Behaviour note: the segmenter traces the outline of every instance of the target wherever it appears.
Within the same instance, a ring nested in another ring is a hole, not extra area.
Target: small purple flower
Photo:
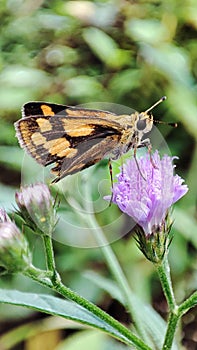
[[[16,202],[19,208],[18,214],[22,217],[27,225],[32,228],[33,231],[40,233],[50,234],[52,233],[57,222],[56,213],[54,206],[54,202],[47,185],[42,183],[37,183],[37,184],[21,187],[21,189],[18,193],[17,191],[15,196]]]
[[[185,195],[188,190],[187,185],[183,184],[184,180],[177,175],[174,175],[174,169],[173,160],[177,157],[171,157],[165,154],[161,160],[158,150],[152,156],[152,162],[148,153],[137,161],[138,167],[135,159],[129,159],[119,174],[117,183],[115,183],[112,191],[113,195],[112,202],[118,205],[120,210],[132,217],[141,227],[146,235],[150,235],[157,229],[162,226],[170,207],[183,196]],[[110,200],[109,196],[104,199]]]
[[[27,241],[25,237],[19,230],[15,223],[10,220],[5,220],[0,222],[0,266],[5,269],[5,271],[13,272],[17,272],[25,270],[31,263],[31,254],[29,250],[29,246]],[[1,214],[3,213],[7,215],[3,209],[0,209]]]

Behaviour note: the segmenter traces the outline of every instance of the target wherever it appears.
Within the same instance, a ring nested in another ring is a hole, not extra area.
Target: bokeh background
[[[119,0],[114,1],[10,0],[1,0],[0,5],[0,154],[0,205],[10,212],[14,205],[14,193],[21,185],[21,172],[23,181],[35,182],[37,169],[34,161],[24,157],[24,151],[20,149],[15,134],[13,123],[21,117],[21,107],[26,101],[41,100],[72,105],[96,102],[120,104],[141,111],[147,108],[164,94],[168,99],[153,111],[157,120],[178,122],[178,129],[163,125],[158,127],[166,141],[172,155],[180,157],[176,162],[178,174],[184,178],[189,187],[189,192],[175,207],[173,214],[175,220],[173,226],[174,238],[170,251],[170,259],[174,288],[178,302],[190,294],[197,288],[196,262],[197,234],[196,222],[197,188],[197,7],[196,0],[133,1]],[[2,349],[34,349],[51,350],[87,348],[87,344],[95,349],[122,349],[126,347],[108,340],[103,334],[80,330],[81,326],[76,326],[58,318],[46,317],[28,310],[6,306],[0,306],[1,338],[0,343]],[[107,278],[112,278],[106,267],[101,251],[97,248],[92,249],[55,242],[56,257],[57,265],[65,283],[109,312],[120,321],[128,323],[128,315],[121,305],[95,283],[97,277],[86,273],[91,270]],[[167,310],[166,304],[154,268],[139,252],[131,235],[127,235],[120,239],[116,239],[112,246],[120,261],[134,291],[146,302],[150,302],[165,319]],[[197,349],[197,317],[194,308],[183,320],[182,329],[182,346],[186,349]],[[5,275],[0,279],[1,288],[13,288],[24,291],[49,292],[22,276]],[[101,162],[94,170],[88,169],[91,175],[90,187],[94,198],[99,196],[98,185],[103,177],[109,180],[106,162]],[[35,266],[43,267],[44,260],[39,238],[29,235]],[[118,210],[112,206],[97,218],[101,225],[116,218]],[[72,235],[72,221],[77,219],[69,212],[64,193],[64,207],[71,223],[67,235]],[[63,228],[59,227],[60,235],[64,235]],[[76,183],[80,192],[80,183]]]

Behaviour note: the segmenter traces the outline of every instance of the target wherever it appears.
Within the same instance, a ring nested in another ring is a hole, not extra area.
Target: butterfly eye
[[[144,120],[139,120],[137,123],[137,129],[140,130],[144,130],[146,128],[147,122],[146,124],[146,119],[142,119]]]

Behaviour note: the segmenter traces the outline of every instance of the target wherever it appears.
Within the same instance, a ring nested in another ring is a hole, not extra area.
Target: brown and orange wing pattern
[[[38,102],[30,102],[23,107],[23,118],[15,123],[16,133],[20,144],[36,161],[44,166],[55,163],[55,165],[52,171],[57,177],[54,182],[65,176],[79,171],[97,162],[114,149],[118,144],[121,137],[121,131],[119,123],[113,121],[112,115],[109,111],[109,119],[105,118],[107,112],[95,110],[87,110],[59,105],[49,104]]]

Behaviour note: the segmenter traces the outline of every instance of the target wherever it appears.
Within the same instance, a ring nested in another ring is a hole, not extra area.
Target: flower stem
[[[23,271],[23,275],[24,275],[43,285],[46,287],[51,288],[53,287],[53,285],[51,281],[51,272],[46,271],[42,270],[39,269],[32,265],[31,264],[28,268]]]
[[[170,274],[170,269],[167,257],[167,255],[166,254],[162,262],[158,264],[155,264],[160,279],[164,294],[166,298],[169,308],[170,311],[169,316],[167,329],[165,337],[163,346],[162,350],[167,350],[171,349],[177,326],[180,317],[177,304],[176,303],[173,290],[172,285]]]
[[[117,329],[117,330],[134,344],[138,348],[136,349],[141,349],[150,350],[150,348],[134,335],[124,326],[116,320],[101,309],[84,298],[80,296],[76,293],[72,291],[61,283],[59,283],[59,284],[55,286],[55,290],[63,296],[75,302],[79,305],[80,305],[95,315],[105,321],[113,327]],[[127,342],[128,345],[132,345],[130,344]]]
[[[24,271],[24,275],[28,276],[36,281],[41,284],[52,289],[66,298],[75,302],[82,307],[87,310],[100,319],[104,321],[110,325],[115,329],[121,333],[125,338],[125,343],[130,346],[133,344],[135,345],[136,349],[143,350],[151,350],[146,344],[133,334],[124,326],[104,311],[98,307],[68,288],[68,287],[64,286],[60,279],[60,278],[54,281],[53,276],[51,276],[50,272],[45,271],[37,269],[33,266],[31,266]]]
[[[179,312],[181,316],[186,313],[189,309],[197,305],[197,291],[195,291],[192,295],[183,302],[179,307]]]
[[[42,235],[43,240],[45,249],[46,261],[47,265],[47,269],[53,273],[56,271],[55,261],[53,247],[51,237],[48,235]]]
[[[172,286],[172,284],[170,274],[170,269],[167,257],[167,254],[162,261],[163,262],[155,264],[158,274],[160,279],[164,294],[167,300],[167,301],[170,311],[174,312],[177,308],[177,307]]]
[[[55,262],[53,246],[52,242],[51,235],[42,235],[43,239],[45,250],[46,259],[47,269],[51,274],[51,279],[54,285],[59,281],[60,281],[60,277],[56,269],[56,265]]]
[[[156,264],[157,271],[159,275],[163,290],[167,300],[170,311],[166,333],[162,350],[170,350],[172,346],[174,338],[178,323],[183,314],[185,314],[188,310],[196,305],[197,305],[197,292],[195,292],[186,300],[180,305],[178,306],[176,303],[172,287],[172,284],[170,276],[170,270],[167,258],[167,256],[165,256],[162,263],[157,265]]]
[[[166,333],[162,350],[170,350],[172,347],[174,337],[177,326],[179,319],[179,315],[172,312],[171,312],[169,316],[168,323],[168,325]]]

